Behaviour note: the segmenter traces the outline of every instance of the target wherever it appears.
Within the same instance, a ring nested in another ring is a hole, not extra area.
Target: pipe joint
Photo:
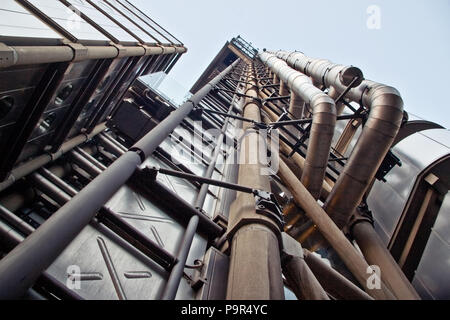
[[[72,62],[77,62],[89,59],[88,50],[88,48],[78,43],[66,43],[65,45],[69,47],[73,50],[73,57]]]

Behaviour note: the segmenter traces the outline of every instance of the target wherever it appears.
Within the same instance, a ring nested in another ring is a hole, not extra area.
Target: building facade
[[[365,79],[361,69],[310,57],[300,52],[259,50],[239,36],[227,41],[180,104],[156,88],[187,49],[183,43],[127,0],[19,0],[0,3],[0,106],[0,299],[200,299],[296,299],[450,299],[449,237],[450,205],[448,196],[450,132],[438,124],[415,118],[404,109],[400,93],[393,87]]]

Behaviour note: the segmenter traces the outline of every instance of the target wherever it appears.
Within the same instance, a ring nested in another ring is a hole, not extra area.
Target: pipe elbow
[[[403,101],[400,94],[397,89],[383,84],[377,84],[368,88],[367,97],[366,99],[370,106],[370,114],[366,124],[369,127],[383,134],[392,138],[395,138],[401,125],[403,117]]]

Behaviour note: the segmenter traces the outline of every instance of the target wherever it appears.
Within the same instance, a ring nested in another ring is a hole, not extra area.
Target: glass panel
[[[132,42],[136,43],[139,41],[136,39],[110,19],[104,15],[87,2],[84,0],[68,0],[75,8],[84,14],[91,19],[103,29],[110,34],[120,42]]]
[[[140,77],[139,80],[146,84],[157,93],[170,102],[176,106],[180,105],[190,98],[192,95],[186,87],[178,82],[170,75],[168,75],[161,71]]]
[[[48,0],[28,0],[29,3],[33,5],[50,18],[55,23],[79,40],[87,40],[108,41],[110,40],[97,30],[66,6],[58,1]]]
[[[92,3],[96,5],[102,10],[104,10],[107,15],[112,17],[115,20],[126,28],[144,42],[147,43],[156,43],[155,39],[154,39],[140,29],[134,24],[126,18],[120,13],[112,7],[107,4],[106,2],[102,1],[95,0],[91,0]]]
[[[119,11],[125,16],[129,17],[138,25],[148,33],[148,34],[145,33],[133,24],[133,29],[129,29],[134,31],[136,29],[140,32],[136,34],[146,41],[152,43],[156,40],[162,43],[166,43],[169,41],[162,36],[156,32],[147,25],[141,22],[139,18],[134,16],[132,12],[131,12],[117,1],[113,0],[109,0],[101,3],[109,7],[108,4]],[[127,20],[123,16],[122,19]],[[127,22],[132,24],[129,21]],[[143,34],[142,36],[139,34]],[[150,34],[151,36],[147,35]],[[100,1],[95,1],[98,2]]]
[[[35,17],[19,4],[11,0],[2,0],[0,3],[0,36],[21,37],[58,39],[62,37],[45,24],[37,18]]]
[[[137,9],[131,5],[128,1],[120,0],[121,1],[116,1],[114,2],[118,2],[123,5],[122,6],[127,8],[129,11],[133,13],[142,20],[142,21],[162,35],[171,42],[177,44],[181,44],[180,42],[168,33],[165,29],[160,26],[154,21],[145,15]],[[164,42],[167,43],[167,41]]]

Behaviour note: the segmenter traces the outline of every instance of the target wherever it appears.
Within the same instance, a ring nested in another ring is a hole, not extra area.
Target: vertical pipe
[[[289,111],[294,117],[294,119],[302,119],[303,115],[303,111],[305,104],[305,103],[301,97],[294,92],[292,90],[290,100]]]
[[[280,82],[279,95],[281,96],[285,96],[289,95],[289,89],[286,83],[287,82],[281,81]]]
[[[270,219],[256,213],[254,195],[238,192],[237,198],[231,206],[228,225],[228,238],[231,243],[230,264],[227,291],[227,299],[237,300],[246,299],[266,300],[271,299],[284,299],[283,284],[281,274],[281,266],[278,235],[273,223]],[[264,138],[247,123],[243,123],[244,134],[241,140],[239,162],[238,184],[261,190],[270,190],[269,177],[260,173],[263,168],[259,153],[256,148],[262,148],[265,153],[267,149]],[[243,112],[245,117],[260,122],[261,118],[259,102],[252,98],[246,98]],[[257,98],[258,94],[256,76],[252,66],[248,65],[248,83],[245,92],[247,96]]]
[[[259,56],[262,62],[271,68],[281,81],[285,81],[289,86],[290,90],[300,96],[304,101],[310,105],[313,114],[307,151],[305,161],[304,169],[302,174],[301,181],[315,198],[319,198],[327,167],[336,120],[336,110],[334,101],[326,94],[312,84],[310,78],[288,66],[286,62],[267,52],[261,52]]]

